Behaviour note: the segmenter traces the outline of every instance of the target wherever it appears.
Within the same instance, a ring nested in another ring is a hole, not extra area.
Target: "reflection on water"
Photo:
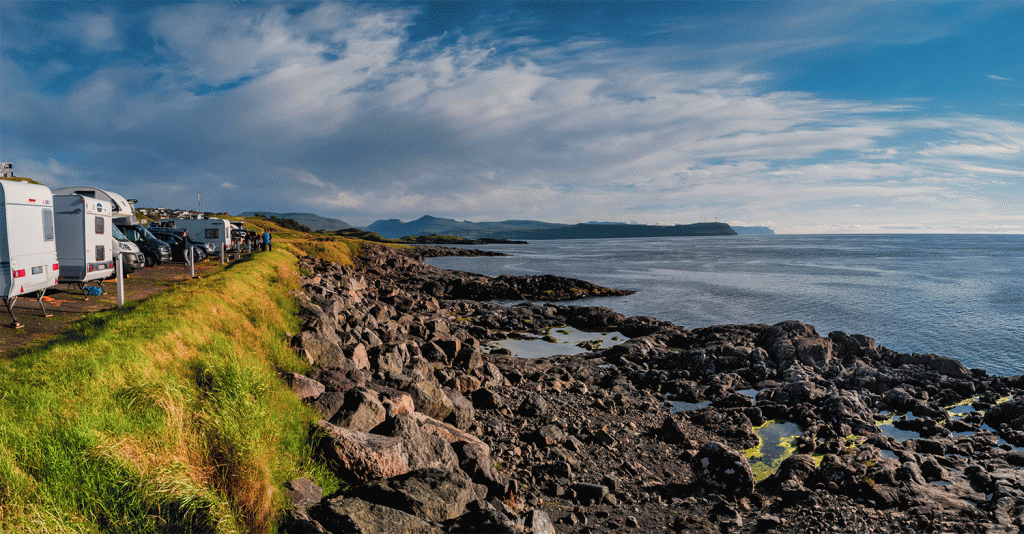
[[[685,411],[690,411],[702,409],[709,407],[711,403],[710,401],[706,401],[694,403],[672,400],[674,401],[669,401],[671,404],[671,413],[677,413]]]
[[[521,339],[517,338],[508,338],[503,340],[485,343],[485,347],[492,350],[500,348],[508,349],[513,356],[524,358],[545,358],[560,355],[572,355],[589,352],[598,348],[607,348],[626,339],[620,332],[586,332],[566,326],[549,330],[546,339],[532,336],[525,336]],[[590,349],[579,346],[581,343],[589,345]]]
[[[976,235],[782,235],[774,236],[696,237],[540,241],[524,245],[493,245],[474,247],[511,253],[508,257],[449,257],[428,259],[431,265],[494,276],[550,274],[582,279],[604,286],[638,291],[626,297],[584,299],[571,304],[606,306],[627,316],[652,316],[689,328],[723,324],[773,323],[794,319],[813,325],[822,335],[834,330],[869,335],[882,345],[900,352],[934,353],[959,359],[969,368],[980,368],[1006,377],[1023,373],[1024,365],[1019,349],[1024,333],[1024,311],[1019,273],[1024,254],[1024,236]]]
[[[760,445],[744,451],[750,462],[756,481],[762,481],[777,471],[782,462],[796,452],[796,439],[803,434],[803,429],[796,423],[772,420],[759,427],[755,427],[754,431],[760,440]]]

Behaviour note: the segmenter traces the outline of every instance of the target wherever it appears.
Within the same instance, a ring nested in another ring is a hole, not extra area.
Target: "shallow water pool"
[[[505,348],[509,350],[513,356],[524,358],[544,358],[562,355],[573,355],[592,351],[577,345],[581,343],[592,343],[596,342],[601,349],[606,348],[629,339],[619,332],[586,332],[571,327],[565,326],[558,328],[553,328],[547,333],[556,341],[551,341],[533,336],[526,336],[522,339],[516,338],[510,338],[486,343],[485,347],[489,349]]]

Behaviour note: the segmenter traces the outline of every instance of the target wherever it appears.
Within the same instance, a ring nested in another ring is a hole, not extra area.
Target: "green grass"
[[[235,263],[202,279],[184,282],[128,308],[95,313],[44,344],[3,355],[0,366],[0,532],[142,532],[271,532],[285,503],[280,488],[285,481],[306,475],[330,492],[342,485],[315,457],[309,429],[316,416],[289,392],[277,375],[281,371],[305,371],[305,363],[290,350],[288,334],[299,332],[293,300],[288,293],[299,285],[294,255],[278,250]]]

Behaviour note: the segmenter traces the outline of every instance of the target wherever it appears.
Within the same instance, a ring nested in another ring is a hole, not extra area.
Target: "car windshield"
[[[140,228],[142,232],[148,239],[155,240],[162,240],[153,235],[149,230],[144,227],[140,227]]]
[[[120,241],[129,241],[125,235],[115,226],[111,227],[112,232],[112,236],[116,239]]]

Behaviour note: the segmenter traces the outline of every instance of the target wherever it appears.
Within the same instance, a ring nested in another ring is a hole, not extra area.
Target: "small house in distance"
[[[8,162],[0,163],[0,178],[9,178],[14,177],[13,164]]]

